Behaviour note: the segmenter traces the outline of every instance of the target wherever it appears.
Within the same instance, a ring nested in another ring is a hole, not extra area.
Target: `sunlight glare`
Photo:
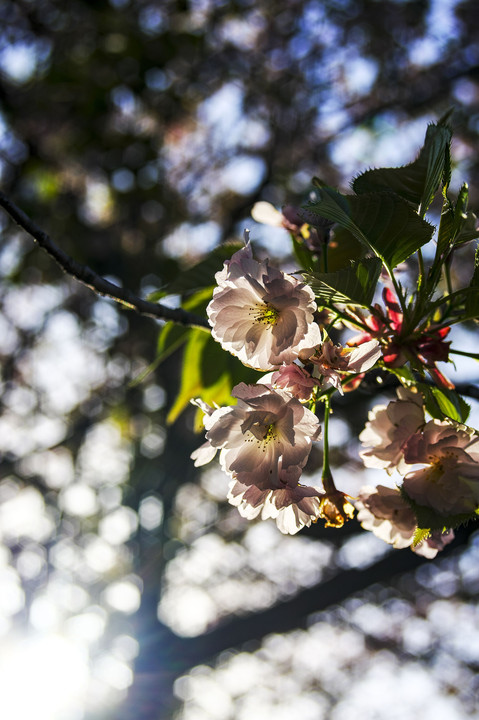
[[[37,720],[80,720],[83,716],[83,700],[88,678],[88,666],[86,652],[79,647],[58,636],[37,636],[19,639],[14,643],[4,644],[0,653],[0,716],[12,720],[30,720],[33,716]]]

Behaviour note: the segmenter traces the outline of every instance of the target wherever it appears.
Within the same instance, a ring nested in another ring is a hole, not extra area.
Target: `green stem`
[[[331,477],[331,473],[329,463],[329,444],[328,439],[330,407],[330,396],[329,394],[324,397],[324,403],[325,409],[323,427],[323,462],[322,477],[323,483]]]
[[[444,271],[446,282],[447,287],[448,295],[451,295],[453,292],[452,288],[452,284],[450,272],[451,265],[450,260],[450,256],[448,256],[448,257],[444,264]]]
[[[419,275],[418,282],[418,286],[419,290],[421,289],[424,281],[425,273],[424,262],[422,253],[421,248],[419,248],[418,253]]]
[[[405,321],[408,316],[408,313],[406,304],[397,280],[392,270],[388,268],[387,269],[397,295],[403,314]],[[403,321],[403,326],[405,324]]]
[[[457,350],[450,348],[449,353],[463,356],[478,360],[479,360],[479,353],[472,353],[470,352]]]

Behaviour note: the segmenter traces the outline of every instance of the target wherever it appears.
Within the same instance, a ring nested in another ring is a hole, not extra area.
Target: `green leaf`
[[[428,528],[421,528],[417,527],[413,539],[412,547],[415,548],[422,542],[428,538],[431,534],[431,530]]]
[[[434,228],[420,217],[406,201],[392,193],[369,193],[358,196],[341,194],[332,188],[324,187],[317,191],[320,200],[307,206],[308,210],[315,212],[337,223],[348,230],[371,251],[381,259],[390,270],[402,262],[415,252],[431,238]]]
[[[455,245],[462,245],[472,240],[479,238],[479,229],[477,216],[472,212],[467,212],[463,223],[457,235]]]
[[[298,239],[294,234],[291,234],[294,254],[301,268],[305,270],[312,270],[317,269],[319,265],[319,261],[317,257],[313,256],[313,254],[306,245],[302,239]]]
[[[363,243],[359,242],[353,234],[339,225],[335,225],[332,229],[327,249],[328,257],[328,271],[330,272],[349,267],[352,260],[358,260],[366,255],[367,251]]]
[[[236,400],[231,396],[232,388],[240,382],[255,383],[258,378],[258,372],[243,365],[238,359],[222,349],[212,336],[198,328],[190,329],[184,351],[182,371],[179,392],[167,416],[167,423],[172,424],[188,406],[192,398],[200,397],[209,405],[226,405],[235,404]],[[196,424],[197,430],[202,428]],[[198,418],[202,416],[200,412]]]
[[[396,168],[381,168],[368,170],[356,177],[352,184],[353,191],[358,194],[382,191],[392,191],[416,206],[420,206],[419,215],[423,215],[431,203],[440,185],[448,187],[450,175],[450,145],[452,133],[444,118],[436,124],[428,125],[424,144],[417,159],[408,165]]]
[[[450,528],[454,529],[473,520],[477,520],[479,513],[477,509],[470,513],[464,513],[447,516],[437,513],[433,508],[420,505],[410,498],[402,487],[400,489],[401,495],[411,508],[416,517],[418,528],[418,538],[420,533],[424,533],[422,539],[426,539],[426,533],[436,530],[443,532]]]
[[[432,417],[440,420],[449,419],[459,423],[466,423],[471,409],[467,402],[457,393],[453,390],[445,389],[441,389],[437,387],[432,387],[423,383],[419,383],[418,386],[424,397],[425,401],[425,406],[428,412]]]
[[[366,307],[371,305],[382,265],[381,261],[377,258],[368,258],[352,264],[352,267],[329,273],[303,273],[306,282],[310,285],[321,304],[340,303],[351,304]]]
[[[188,269],[185,270],[176,278],[165,287],[149,295],[148,300],[152,302],[158,301],[167,295],[182,295],[191,291],[215,285],[215,274],[221,270],[223,265],[224,261],[229,259],[234,253],[244,247],[244,242],[228,242],[213,249],[202,261]]]
[[[474,268],[470,286],[467,289],[467,293],[465,303],[465,315],[464,319],[475,319],[479,318],[479,243],[475,251]]]
[[[192,328],[178,325],[171,321],[166,323],[160,331],[157,346],[157,357],[152,365],[154,369],[164,360],[182,345],[188,338]],[[200,315],[206,313],[206,307],[212,296],[213,288],[205,288],[190,296],[181,306],[188,311],[195,312]],[[196,329],[203,333],[208,333],[207,329],[202,330],[198,328]]]

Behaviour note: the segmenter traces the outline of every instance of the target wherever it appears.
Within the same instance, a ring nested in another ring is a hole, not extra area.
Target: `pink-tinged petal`
[[[225,472],[247,487],[254,485],[262,490],[282,488],[284,484],[296,485],[309,456],[313,440],[320,436],[320,426],[317,417],[288,392],[262,384],[251,386],[242,383],[234,388],[233,393],[238,399],[238,405],[217,410],[204,418],[207,429],[207,439],[214,448],[220,449],[220,463]]]
[[[382,354],[381,346],[377,340],[371,340],[354,349],[349,356],[348,361],[347,371],[356,373],[365,372],[373,367]]]
[[[218,285],[207,308],[207,312],[213,336],[221,345],[247,365],[262,370],[274,369],[284,363],[292,363],[302,348],[320,341],[319,327],[314,323],[313,314],[317,308],[311,289],[291,276],[269,266],[267,262],[259,263],[253,259],[249,245],[226,262],[223,270],[216,275]]]
[[[387,406],[381,405],[374,408],[370,411],[365,429],[361,433],[359,437],[360,441],[367,448],[359,453],[366,467],[385,469],[390,474],[396,469],[403,474],[411,468],[404,456],[405,445],[424,423],[424,410],[421,396],[403,388],[397,390],[398,400],[390,402]]]
[[[454,531],[450,529],[443,533],[439,531],[433,531],[428,539],[427,538],[415,547],[411,549],[417,554],[427,558],[427,559],[431,559],[435,557],[439,551],[443,550],[448,544],[454,540]]]
[[[206,464],[212,460],[215,456],[218,449],[214,447],[208,442],[206,442],[190,454],[190,458],[194,460],[194,465],[198,467]]]
[[[288,391],[295,397],[300,400],[306,401],[311,397],[312,391],[316,384],[316,380],[305,370],[294,364],[283,366],[276,372],[272,374],[271,383]]]
[[[416,519],[412,510],[402,497],[398,489],[392,489],[378,484],[377,488],[366,486],[361,488],[358,498],[355,503],[358,513],[357,518],[364,529],[371,531],[379,538],[397,548],[408,547],[412,544],[416,527]]]
[[[235,480],[230,486],[228,497],[229,502],[237,507],[241,515],[248,519],[252,519],[260,515],[263,520],[270,518],[274,518],[279,529],[283,534],[294,534],[304,527],[317,520],[319,516],[319,503],[321,495],[320,491],[315,488],[306,486],[299,486],[272,491],[261,491],[253,486],[247,487]]]

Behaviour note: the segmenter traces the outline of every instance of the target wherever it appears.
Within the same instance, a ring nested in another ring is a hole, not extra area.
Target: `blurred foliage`
[[[4,0],[0,7],[0,175],[2,189],[73,257],[143,296],[162,291],[169,282],[195,307],[195,291],[206,284],[231,249],[222,245],[250,228],[269,254],[285,260],[280,230],[268,238],[250,219],[251,208],[257,200],[302,205],[310,198],[311,178],[317,175],[347,193],[346,178],[372,166],[413,161],[427,124],[454,107],[450,122],[454,128],[452,185],[456,174],[470,183],[469,208],[479,208],[479,58],[476,31],[479,9],[475,2],[313,0],[135,0],[70,0]],[[62,428],[52,440],[52,453],[61,444],[80,468],[85,445],[102,421],[111,422],[131,449],[130,472],[121,489],[122,503],[136,513],[151,494],[161,498],[165,521],[149,531],[145,523],[129,539],[128,552],[143,589],[142,611],[135,622],[140,644],[150,635],[162,642],[157,610],[164,568],[190,540],[214,525],[230,540],[240,540],[246,530],[225,505],[204,515],[203,525],[183,524],[178,509],[180,489],[197,487],[199,478],[188,455],[199,443],[192,433],[193,415],[183,415],[164,432],[165,416],[177,417],[180,407],[172,404],[181,381],[183,406],[194,391],[194,374],[180,375],[176,350],[203,356],[199,371],[216,394],[221,380],[238,370],[221,367],[206,333],[161,327],[149,319],[113,310],[90,292],[61,277],[56,266],[2,216],[2,313],[12,327],[10,336],[2,325],[2,414],[9,417],[28,397],[30,420],[54,414],[48,393],[35,385],[27,368],[54,316],[72,316],[84,346],[93,350],[78,361],[94,375],[96,352],[109,370],[88,381],[69,403],[66,388],[58,388]],[[108,509],[108,480],[94,488],[103,497],[101,510],[86,519],[58,510],[58,489],[45,483],[39,470],[28,470],[22,450],[1,445],[1,478],[14,474],[26,486],[34,486],[50,510],[58,536],[83,547]],[[155,703],[134,703],[146,695],[141,674],[131,700],[130,717],[170,717],[171,685],[164,685],[158,698],[156,673],[152,680]],[[355,394],[353,413],[347,396],[337,404],[337,418],[358,435],[375,387]],[[344,279],[342,290],[362,303],[365,277],[376,269],[360,263]],[[358,471],[355,449],[345,442],[332,450],[335,464],[353,474]],[[219,244],[214,267],[208,260],[200,279],[188,270]],[[452,271],[471,275],[472,259],[467,245]],[[148,643],[139,667],[146,667],[157,645]],[[43,309],[28,294],[44,285]],[[90,587],[95,602],[100,602],[103,585],[95,580]],[[375,177],[366,173],[355,181],[355,191]],[[27,588],[32,598],[44,579],[43,574]],[[345,239],[359,258],[360,246],[350,236]],[[69,324],[50,343],[61,345]],[[23,548],[12,540],[10,549],[14,558]],[[321,538],[322,529],[315,526],[307,535]],[[331,245],[341,245],[341,233],[336,231]],[[27,434],[26,421],[21,416],[17,427]],[[351,529],[331,541],[340,545]],[[341,591],[344,599],[351,590],[346,581]],[[312,472],[321,451],[311,455]],[[342,259],[329,270],[341,272]],[[144,373],[144,382],[130,384]],[[205,648],[198,661],[209,658]],[[154,364],[160,350],[163,362]]]

